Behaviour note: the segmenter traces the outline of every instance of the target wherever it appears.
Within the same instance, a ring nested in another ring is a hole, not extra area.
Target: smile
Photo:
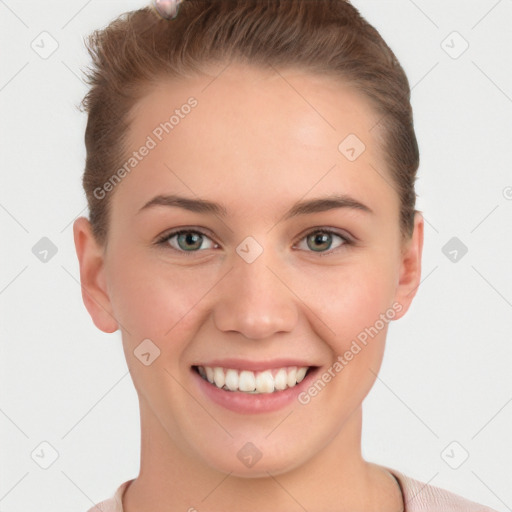
[[[274,368],[255,372],[248,370],[241,370],[229,368],[201,366],[193,366],[194,370],[206,381],[218,388],[227,391],[248,393],[251,394],[266,394],[279,392],[296,386],[303,381],[310,367],[301,367],[293,366],[278,368]]]

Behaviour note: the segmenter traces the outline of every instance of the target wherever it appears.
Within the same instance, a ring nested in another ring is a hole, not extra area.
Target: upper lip
[[[308,367],[317,366],[311,364],[311,362],[302,361],[290,358],[282,359],[275,359],[263,361],[247,360],[232,358],[227,359],[216,359],[194,364],[193,366],[212,367],[210,368],[218,367],[243,370],[256,371],[263,371],[269,369],[297,366],[295,367]]]

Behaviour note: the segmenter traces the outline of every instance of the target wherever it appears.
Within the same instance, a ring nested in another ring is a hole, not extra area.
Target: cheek
[[[183,337],[183,333],[187,332],[188,339],[194,334],[194,327],[198,322],[197,316],[202,314],[202,304],[208,293],[219,280],[218,273],[211,268],[172,266],[157,258],[139,258],[133,257],[129,259],[118,258],[110,270],[111,300],[116,318],[122,325],[132,343],[136,343],[145,338],[157,340],[162,347],[176,346]]]
[[[355,410],[361,403],[372,387],[382,362],[388,326],[396,314],[392,306],[393,294],[393,277],[386,265],[375,262],[371,265],[351,265],[325,275],[323,281],[326,285],[310,294],[308,304],[314,305],[314,313],[321,321],[317,320],[315,325],[327,324],[329,330],[318,331],[332,352],[332,363],[326,367],[302,397],[300,403],[308,403],[316,400],[316,396],[323,396],[315,403],[320,415],[326,404],[334,413],[340,428],[348,414]],[[319,391],[328,388],[326,394]]]
[[[391,307],[394,294],[394,275],[389,266],[389,262],[366,259],[355,263],[342,266],[323,268],[314,272],[304,272],[300,278],[301,290],[298,294],[315,314],[317,318],[315,323],[319,325],[323,323],[324,327],[321,331],[323,337],[337,354],[341,354],[349,348],[353,339],[364,338],[365,330],[376,324],[379,331],[385,331],[380,320]]]

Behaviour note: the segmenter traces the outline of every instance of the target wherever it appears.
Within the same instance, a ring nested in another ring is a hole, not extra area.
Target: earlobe
[[[115,332],[118,328],[118,323],[114,317],[106,285],[103,248],[97,242],[92,233],[91,225],[87,218],[81,217],[74,222],[73,228],[75,248],[79,262],[80,270],[80,278],[83,302],[91,317],[95,325],[102,331],[108,333]]]
[[[424,220],[421,212],[416,212],[414,220],[414,230],[410,240],[403,247],[402,252],[401,261],[395,299],[402,307],[400,314],[395,317],[395,319],[401,318],[408,310],[417,291],[421,280],[421,271],[422,255],[424,235]]]

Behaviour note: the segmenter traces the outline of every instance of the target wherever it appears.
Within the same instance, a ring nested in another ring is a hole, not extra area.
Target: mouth
[[[303,381],[310,372],[317,368],[312,366],[286,366],[279,368],[271,368],[260,371],[255,371],[232,368],[202,366],[199,365],[191,367],[201,378],[221,390],[232,392],[240,392],[254,395],[263,394],[275,394],[295,387]]]

